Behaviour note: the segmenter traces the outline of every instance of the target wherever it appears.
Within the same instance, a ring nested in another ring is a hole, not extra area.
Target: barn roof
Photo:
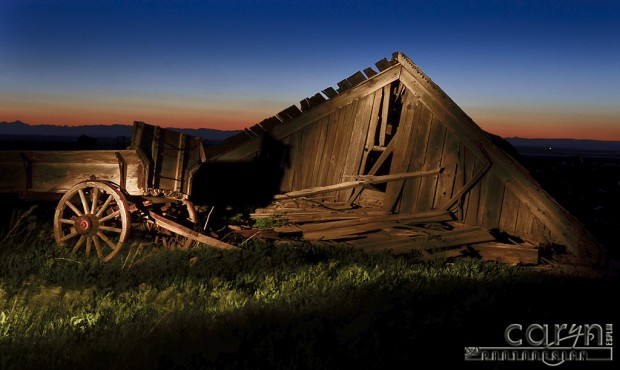
[[[447,245],[451,247],[489,243],[498,248],[499,234],[515,242],[513,249],[528,246],[562,245],[573,255],[584,258],[596,258],[600,252],[598,244],[582,225],[541,188],[524,167],[503,149],[403,53],[394,53],[391,59],[383,59],[375,64],[377,69],[367,68],[312,96],[249,128],[218,146],[206,149],[209,162],[251,161],[259,155],[264,137],[268,136],[286,145],[290,153],[289,164],[282,179],[278,200],[296,200],[296,207],[288,207],[291,220],[307,220],[307,214],[301,215],[298,200],[305,199],[331,205],[331,209],[362,209],[365,218],[355,218],[347,223],[346,219],[323,215],[315,219],[323,220],[323,227],[299,221],[299,228],[308,236],[333,235],[350,236],[354,239],[371,239],[368,232],[378,224],[384,232],[388,221],[415,228],[404,238],[394,237],[398,233],[391,228],[390,240],[397,239],[398,243],[384,243],[386,247],[411,249],[421,245]],[[439,244],[429,242],[433,233],[416,238],[415,230],[434,221],[451,223],[453,236],[443,233],[434,239],[463,240],[458,242]],[[342,230],[364,224],[369,226],[365,229],[359,226],[344,234]],[[374,240],[370,245],[384,242]]]

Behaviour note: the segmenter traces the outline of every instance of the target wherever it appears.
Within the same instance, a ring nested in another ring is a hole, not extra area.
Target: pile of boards
[[[391,251],[395,253],[415,253],[425,260],[466,256],[482,258],[488,260],[497,260],[511,264],[537,264],[539,260],[538,248],[533,244],[510,235],[493,232],[479,226],[467,225],[459,221],[450,211],[436,210],[412,214],[389,214],[381,210],[374,210],[347,206],[345,202],[317,202],[310,199],[294,199],[277,201],[269,207],[256,210],[251,216],[256,219],[265,218],[283,219],[289,223],[285,226],[275,227],[272,232],[263,233],[263,237],[283,238],[300,237],[306,240],[330,243],[340,243],[358,248],[368,252],[376,252]]]

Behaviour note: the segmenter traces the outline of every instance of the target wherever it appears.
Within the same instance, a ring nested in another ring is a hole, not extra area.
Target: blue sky
[[[620,139],[620,2],[616,1],[303,1],[81,1],[3,0],[0,4],[0,121],[20,120],[36,124],[79,124],[124,123],[140,120],[164,126],[236,129],[251,125],[323,89],[397,51],[404,52],[483,128],[504,136],[596,138]]]

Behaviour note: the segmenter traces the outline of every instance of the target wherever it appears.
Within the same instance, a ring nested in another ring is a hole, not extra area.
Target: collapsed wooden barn
[[[267,139],[281,143],[288,151],[274,204],[256,211],[255,217],[277,214],[289,220],[294,225],[278,229],[282,233],[302,233],[305,238],[346,242],[368,250],[419,251],[425,256],[452,256],[469,253],[515,262],[536,263],[540,246],[550,245],[563,246],[573,256],[591,260],[599,257],[599,245],[576,219],[554,201],[513,157],[498,144],[498,140],[481,129],[434,83],[403,53],[394,53],[391,60],[384,59],[376,63],[378,71],[368,68],[338,83],[338,89],[330,88],[300,102],[301,109],[292,106],[216,146],[207,149],[207,162],[220,164],[251,163],[264,155],[264,146]]]

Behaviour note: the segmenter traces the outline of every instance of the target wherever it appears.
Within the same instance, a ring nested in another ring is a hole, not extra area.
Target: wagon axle
[[[96,235],[98,230],[99,222],[95,215],[91,214],[87,214],[78,217],[75,221],[74,226],[78,234],[87,236],[91,236]]]

